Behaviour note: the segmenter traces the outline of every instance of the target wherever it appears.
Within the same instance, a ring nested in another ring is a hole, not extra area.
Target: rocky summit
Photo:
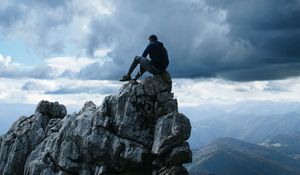
[[[187,140],[190,136],[191,128],[189,119],[183,114],[178,111],[177,100],[173,98],[171,77],[152,76],[144,79],[138,83],[129,82],[123,85],[117,94],[106,97],[100,106],[96,106],[92,101],[86,102],[78,113],[68,114],[65,106],[56,102],[41,101],[37,106],[34,114],[28,117],[24,116],[18,119],[7,133],[0,137],[0,175],[7,175],[81,175],[137,175],[141,174],[146,175],[184,175],[188,173],[182,164],[192,162],[192,154]]]

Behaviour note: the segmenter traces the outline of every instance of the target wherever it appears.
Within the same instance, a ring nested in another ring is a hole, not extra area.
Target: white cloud
[[[299,101],[300,97],[300,93],[298,90],[300,87],[300,78],[293,78],[285,80],[262,81],[244,82],[237,82],[229,81],[218,79],[174,79],[175,84],[173,90],[181,106],[195,106],[209,103],[214,104],[231,104],[242,101],[253,100],[266,101],[264,100],[277,101]],[[285,89],[278,92],[278,87]]]
[[[175,96],[178,100],[180,106],[196,106],[204,104],[230,104],[242,101],[253,100],[266,101],[264,100],[275,101],[299,101],[300,97],[300,93],[298,89],[300,88],[300,78],[293,79],[270,81],[244,82],[240,83],[218,79],[174,79],[173,90]],[[40,100],[44,99],[52,101],[58,101],[66,105],[75,105],[80,107],[86,102],[84,101],[92,100],[99,105],[105,96],[116,93],[123,83],[117,81],[101,80],[80,80],[63,78],[55,79],[22,79],[0,78],[0,103],[16,103],[37,104]],[[284,91],[270,90],[270,86],[275,87],[282,86],[286,87]]]
[[[12,62],[12,58],[9,56],[5,56],[0,54],[0,76],[5,76],[14,77],[22,75],[22,70],[19,69],[25,69],[28,68],[17,63]]]
[[[79,106],[89,100],[96,100],[100,102],[102,98],[106,95],[117,91],[120,86],[120,82],[105,80],[85,80],[85,76],[94,77],[94,79],[101,79],[111,73],[110,69],[114,69],[110,66],[102,67],[103,63],[101,60],[97,60],[84,57],[56,57],[47,59],[44,65],[40,65],[30,68],[20,64],[14,63],[10,57],[0,55],[0,73],[1,77],[0,92],[0,102],[7,103],[26,103],[35,104],[44,98],[53,101],[60,101],[67,104],[75,104]],[[195,106],[205,103],[232,103],[245,100],[261,100],[284,101],[288,100],[295,101],[299,100],[300,96],[299,88],[300,90],[300,78],[292,78],[284,80],[263,81],[241,82],[228,81],[220,79],[178,79],[174,78],[173,90],[181,106]],[[102,68],[103,74],[93,70]]]
[[[91,18],[102,18],[112,13],[113,11],[113,7],[111,7],[111,3],[103,0],[94,1],[90,0],[83,1],[79,0],[58,0],[46,1],[30,0],[25,2],[14,0],[1,2],[0,13],[0,31],[5,34],[4,36],[11,38],[19,37],[25,40],[25,42],[37,49],[39,53],[48,57],[58,53],[63,54],[70,47],[76,47],[70,50],[68,54],[76,52],[75,55],[85,52],[85,48],[86,40],[88,39],[90,30],[89,26]]]
[[[66,70],[69,70],[74,72],[78,72],[84,67],[95,62],[97,60],[84,57],[80,58],[80,57],[75,58],[73,57],[52,57],[54,58],[49,58],[45,60],[46,64],[51,67],[57,69],[57,70],[59,73],[57,74],[60,74]]]
[[[22,79],[0,78],[0,103],[15,103],[36,104],[43,99],[53,101],[58,101],[63,104],[68,105],[75,105],[80,107],[87,101],[91,100],[99,105],[104,97],[105,96],[115,92],[121,85],[119,82],[103,80],[98,81],[88,80],[74,80],[62,78],[60,79],[27,79]]]
[[[17,78],[31,77],[34,78],[43,78],[47,79],[55,77],[54,76],[54,71],[50,66],[43,64],[37,65],[33,67],[23,65],[12,61],[12,58],[9,56],[4,56],[0,54],[0,77]]]
[[[69,56],[59,57],[53,57],[45,59],[45,62],[38,65],[28,66],[14,62],[10,56],[4,56],[0,54],[0,77],[13,78],[26,78],[49,79],[53,79],[57,78],[62,77],[85,79],[88,77],[93,77],[93,79],[103,79],[106,74],[110,74],[113,72],[109,65],[103,67],[101,66],[111,58],[107,57],[90,58],[86,57],[73,57]],[[103,69],[103,73],[99,74],[100,73],[94,70],[98,67]],[[99,54],[104,54],[104,52],[107,52],[107,48],[99,51]]]

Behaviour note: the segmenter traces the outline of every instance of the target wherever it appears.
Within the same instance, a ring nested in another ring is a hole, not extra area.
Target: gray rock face
[[[7,175],[64,175],[71,174],[88,175],[141,174],[145,175],[164,174],[187,174],[186,170],[182,165],[191,161],[191,151],[186,140],[190,137],[191,126],[188,118],[178,112],[177,101],[173,98],[171,81],[166,81],[159,76],[146,77],[139,84],[129,83],[125,84],[116,95],[107,96],[99,107],[92,102],[86,102],[82,109],[77,113],[67,115],[66,109],[62,104],[42,101],[38,104],[35,114],[30,117],[21,117],[4,136],[0,138],[0,174]]]
[[[157,121],[155,128],[154,138],[154,142],[152,148],[152,153],[159,155],[160,155],[165,152],[170,151],[170,149],[179,144],[182,143],[190,137],[191,127],[189,119],[182,114],[181,114],[177,112],[173,112],[169,114],[159,118]]]
[[[27,117],[23,116],[16,121],[12,126],[10,130],[1,138],[0,151],[0,174],[5,175],[12,175],[23,174],[24,167],[26,160],[28,156],[46,137],[47,129],[47,125],[52,117],[54,120],[56,116],[60,118],[67,113],[65,107],[57,103],[50,103],[45,101],[41,101],[37,107],[34,115]],[[50,111],[45,111],[48,109]]]

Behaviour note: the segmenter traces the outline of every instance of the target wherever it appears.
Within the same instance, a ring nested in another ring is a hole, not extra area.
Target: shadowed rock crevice
[[[165,81],[160,76],[146,77],[138,84],[127,83],[122,86],[117,94],[105,97],[101,105],[97,106],[91,101],[86,102],[79,112],[68,115],[64,106],[56,102],[41,101],[38,105],[34,115],[30,117],[21,117],[4,136],[0,138],[0,174],[7,175],[19,175],[23,174],[30,175],[52,175],[65,174],[94,175],[135,174],[139,175],[170,174],[188,174],[182,164],[191,162],[192,156],[189,145],[186,141],[190,137],[191,127],[189,119],[178,111],[177,101],[171,92],[172,86],[171,81]]]

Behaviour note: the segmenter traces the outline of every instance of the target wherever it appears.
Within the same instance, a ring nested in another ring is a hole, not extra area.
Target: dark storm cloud
[[[281,57],[285,57],[289,63],[289,59],[294,59],[300,55],[300,21],[299,23],[300,15],[300,0],[294,0],[286,1],[282,0],[272,1],[246,0],[248,1],[235,1],[229,6],[225,7],[228,11],[227,21],[231,24],[231,33],[232,37],[241,38],[251,42],[252,45],[256,46],[260,53],[267,55],[270,57],[275,56],[279,59],[284,59]]]
[[[288,1],[279,0],[275,2],[271,1],[248,0],[244,1],[233,0],[231,1],[206,1],[208,4],[203,1],[170,1],[166,2],[156,1],[147,2],[143,1],[116,4],[116,13],[111,16],[111,21],[119,21],[116,26],[109,24],[115,30],[111,33],[106,33],[104,37],[98,37],[99,30],[95,30],[94,37],[91,37],[99,43],[103,40],[115,43],[115,47],[111,53],[115,65],[124,64],[123,72],[126,72],[132,58],[136,53],[140,54],[146,43],[144,42],[149,34],[154,33],[158,35],[168,48],[171,62],[169,68],[174,77],[218,77],[238,81],[266,80],[283,79],[294,76],[299,76],[300,48],[300,13],[299,1],[294,0]],[[94,74],[79,74],[83,77],[95,79],[102,79],[103,69],[105,65],[99,66],[93,65],[94,69],[90,66],[81,72],[97,72],[98,76],[91,76]],[[115,71],[111,72],[109,77],[115,78],[119,76],[122,71],[116,67]],[[105,24],[101,23],[103,25],[97,29],[102,29]],[[108,32],[113,30],[103,30]]]
[[[214,76],[217,68],[215,66],[223,55],[229,48],[230,42],[225,35],[228,30],[225,21],[225,13],[221,11],[208,6],[202,1],[184,2],[186,1],[161,1],[156,0],[152,1],[128,1],[125,3],[118,1],[114,4],[115,12],[107,18],[110,20],[104,20],[96,18],[91,21],[93,31],[89,34],[91,39],[88,46],[88,51],[95,51],[99,46],[98,44],[106,41],[113,48],[109,55],[113,60],[107,64],[88,66],[80,72],[92,72],[92,74],[84,74],[80,73],[80,77],[95,78],[95,74],[102,80],[104,74],[109,74],[103,71],[111,67],[108,78],[118,78],[121,74],[126,72],[129,65],[136,54],[141,54],[147,45],[147,39],[150,34],[157,34],[160,40],[164,43],[168,50],[171,62],[170,65],[170,70],[175,77],[183,77]],[[112,65],[120,65],[113,68]],[[236,47],[239,47],[237,43]]]
[[[299,76],[300,49],[300,0],[294,0],[264,0],[246,0],[242,1],[234,0],[225,1],[221,0],[178,0],[162,1],[158,0],[148,1],[136,1],[132,0],[124,1],[109,1],[108,5],[113,10],[108,14],[99,14],[92,3],[106,1],[57,1],[41,1],[32,7],[32,13],[41,12],[39,18],[32,19],[40,26],[24,32],[32,32],[36,33],[35,46],[46,49],[50,53],[54,52],[63,53],[70,41],[77,44],[77,48],[91,57],[97,58],[97,50],[105,48],[111,49],[108,55],[110,61],[94,63],[83,68],[76,76],[83,79],[116,79],[126,72],[129,65],[136,54],[141,54],[147,43],[147,37],[151,34],[156,34],[169,50],[170,62],[169,70],[174,77],[218,77],[238,81],[285,79],[292,76]],[[0,9],[0,18],[7,15],[6,21],[0,23],[2,29],[9,33],[14,32],[5,30],[5,25],[13,26],[21,21],[25,21],[25,27],[30,22],[31,13],[27,15],[26,20],[22,20],[24,11],[12,9],[7,7]],[[85,25],[75,21],[83,16],[88,22],[85,29],[75,31]],[[24,7],[26,3],[8,3]],[[66,35],[58,35],[63,32]]]
[[[256,68],[240,69],[232,70],[222,74],[222,77],[236,81],[242,81],[263,80],[275,80],[288,78],[298,76],[300,75],[300,63],[293,63],[287,64],[289,63],[285,64],[280,64],[278,65],[274,64],[270,64],[262,66],[259,66],[259,64]]]
[[[296,0],[284,1],[285,0],[271,1],[265,1],[253,0],[239,1],[235,0],[227,1],[213,0],[208,2],[212,5],[227,10],[227,21],[231,27],[228,37],[232,38],[232,40],[241,40],[248,41],[253,48],[256,54],[248,59],[252,61],[252,62],[246,70],[238,68],[225,73],[224,77],[235,80],[259,80],[282,79],[292,76],[299,76],[300,60],[300,1]]]

